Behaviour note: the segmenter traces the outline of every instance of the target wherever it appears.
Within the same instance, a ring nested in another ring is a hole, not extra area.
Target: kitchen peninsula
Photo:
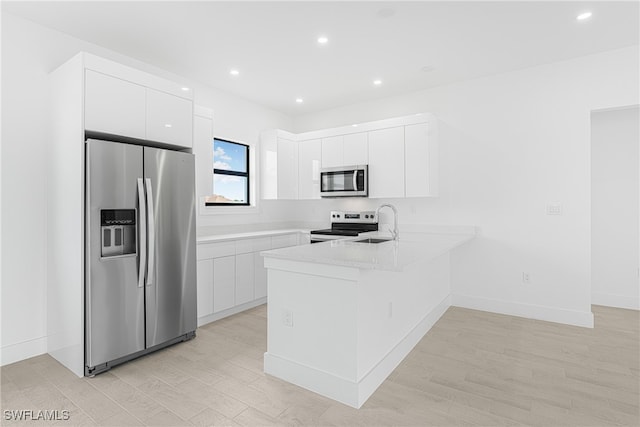
[[[268,272],[268,342],[264,360],[264,372],[356,408],[360,407],[421,339],[450,305],[449,258],[450,251],[472,239],[475,234],[474,227],[456,227],[417,233],[404,233],[398,241],[390,240],[379,243],[357,242],[365,237],[382,238],[390,236],[378,232],[362,234],[357,238],[337,240],[316,244],[262,252]]]

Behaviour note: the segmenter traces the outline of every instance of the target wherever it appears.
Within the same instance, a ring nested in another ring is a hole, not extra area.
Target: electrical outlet
[[[283,309],[281,315],[282,313],[282,324],[285,326],[289,327],[293,327],[293,313],[292,311],[287,309]]]
[[[562,215],[562,204],[558,202],[554,202],[546,205],[546,211],[547,215]]]
[[[531,276],[529,272],[523,272],[522,275],[522,282],[525,284],[530,284],[531,282]]]

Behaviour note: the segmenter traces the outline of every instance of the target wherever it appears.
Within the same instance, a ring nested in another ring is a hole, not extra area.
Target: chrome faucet
[[[384,207],[388,207],[389,208],[393,211],[394,217],[394,226],[393,230],[389,230],[392,236],[393,240],[397,241],[399,236],[398,223],[398,214],[397,210],[394,205],[388,204],[381,204],[376,210],[375,214],[378,219],[379,221],[379,219],[378,215],[380,210]]]

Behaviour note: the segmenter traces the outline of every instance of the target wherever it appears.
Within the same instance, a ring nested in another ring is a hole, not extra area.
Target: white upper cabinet
[[[146,119],[146,91],[145,87],[120,79],[90,70],[86,70],[85,93],[85,129],[95,131],[127,136],[144,139],[146,135],[145,123]]]
[[[320,199],[320,176],[321,154],[321,139],[301,141],[298,146],[298,199]]]
[[[277,145],[277,199],[298,199],[298,144],[297,142],[281,138],[278,138]]]
[[[193,135],[193,105],[192,101],[169,94],[152,89],[147,88],[146,99],[146,139],[154,141],[163,142],[188,148],[192,147],[193,143],[192,139]]]
[[[332,137],[324,138],[322,140],[321,146],[322,154],[321,152],[322,166],[323,168],[330,167],[336,167],[343,166],[343,143],[344,137],[341,135]]]
[[[294,134],[281,130],[264,131],[261,136],[261,185],[263,198],[292,199],[316,199],[319,194],[319,179],[315,169],[319,158],[321,168],[368,165],[369,197],[375,198],[431,197],[438,196],[438,155],[437,120],[433,114],[421,113],[408,116],[386,119],[358,124],[357,133],[352,126],[311,131],[300,134]],[[297,172],[297,180],[294,185],[293,177]]]
[[[213,168],[213,111],[209,109],[199,106],[194,106],[193,146],[193,153],[195,156],[196,182],[196,196],[200,197],[213,194],[213,181],[211,178],[211,171]]]
[[[260,140],[260,190],[260,195],[262,199],[278,199],[278,161],[277,130],[269,130],[261,133]]]
[[[437,196],[437,180],[438,164],[437,159],[438,153],[434,138],[429,136],[429,127],[427,123],[410,125],[405,127],[405,197],[420,197]]]
[[[322,138],[322,167],[337,167],[357,165],[364,165],[368,163],[368,134],[365,132]]]
[[[369,132],[368,148],[369,164],[369,197],[374,198],[391,198],[404,197],[405,190],[404,157],[405,159],[404,142],[404,126],[378,130]]]
[[[260,139],[260,171],[261,199],[298,199],[298,185],[299,181],[298,172],[298,142],[294,139],[295,135],[279,130],[271,130],[262,132]],[[289,134],[293,137],[288,138]]]
[[[368,135],[365,131],[361,133],[357,133],[344,135],[343,146],[343,166],[358,165],[364,165],[368,164]]]
[[[177,84],[143,72],[88,54],[82,54],[84,58],[85,87],[84,130],[109,133],[129,137],[149,140],[184,148],[193,148],[193,130],[194,116],[192,94],[188,88],[182,88]]]

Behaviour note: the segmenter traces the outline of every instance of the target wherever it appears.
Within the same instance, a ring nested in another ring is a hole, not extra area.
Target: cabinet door
[[[213,291],[214,287],[213,259],[205,259],[197,262],[197,316],[198,318],[212,314],[214,311],[213,303],[214,299]]]
[[[321,139],[300,142],[298,148],[299,152],[298,173],[298,199],[320,199],[320,174],[321,152]]]
[[[277,199],[278,169],[278,146],[277,141],[278,139],[276,130],[269,130],[261,133],[260,138],[260,185],[261,191],[260,195],[262,199]]]
[[[368,164],[368,135],[365,131],[361,133],[351,134],[344,136],[343,159],[344,166],[359,165],[364,165]]]
[[[86,70],[85,93],[85,129],[144,139],[145,135],[145,125],[146,116],[145,109],[145,87],[136,84],[89,70]]]
[[[420,124],[410,125],[405,127],[405,197],[423,197],[431,195],[430,168],[431,161],[430,157],[428,141],[428,130],[426,122]]]
[[[228,256],[224,257],[216,258],[213,261],[213,274],[214,278],[213,282],[214,286],[213,291],[213,306],[214,312],[219,312],[232,307],[235,305],[235,256]]]
[[[369,154],[369,197],[375,198],[396,197],[404,197],[404,127],[398,127],[379,130],[369,132],[368,140]]]
[[[298,161],[298,147],[296,142],[279,138],[278,141],[277,153],[278,157],[277,162],[277,179],[278,199],[297,199],[298,195],[298,169],[297,165]]]
[[[334,136],[336,137],[323,138],[321,144],[321,163],[322,167],[336,167],[343,166],[343,136]]]
[[[193,146],[192,136],[193,134],[193,105],[192,101],[159,91],[147,88],[146,103],[147,112],[146,121],[146,139],[172,144],[188,148]]]
[[[211,177],[211,171],[213,168],[213,146],[212,142],[213,138],[213,124],[211,119],[199,116],[194,116],[194,143],[193,152],[195,156],[196,166],[196,197],[207,196],[213,194],[213,181]]]
[[[258,251],[252,255],[254,255],[254,295],[255,299],[263,298],[267,296],[267,270],[264,266],[264,259]]]
[[[244,254],[236,255],[236,262],[235,266],[236,270],[235,305],[243,304],[254,300],[254,253],[246,253]]]

